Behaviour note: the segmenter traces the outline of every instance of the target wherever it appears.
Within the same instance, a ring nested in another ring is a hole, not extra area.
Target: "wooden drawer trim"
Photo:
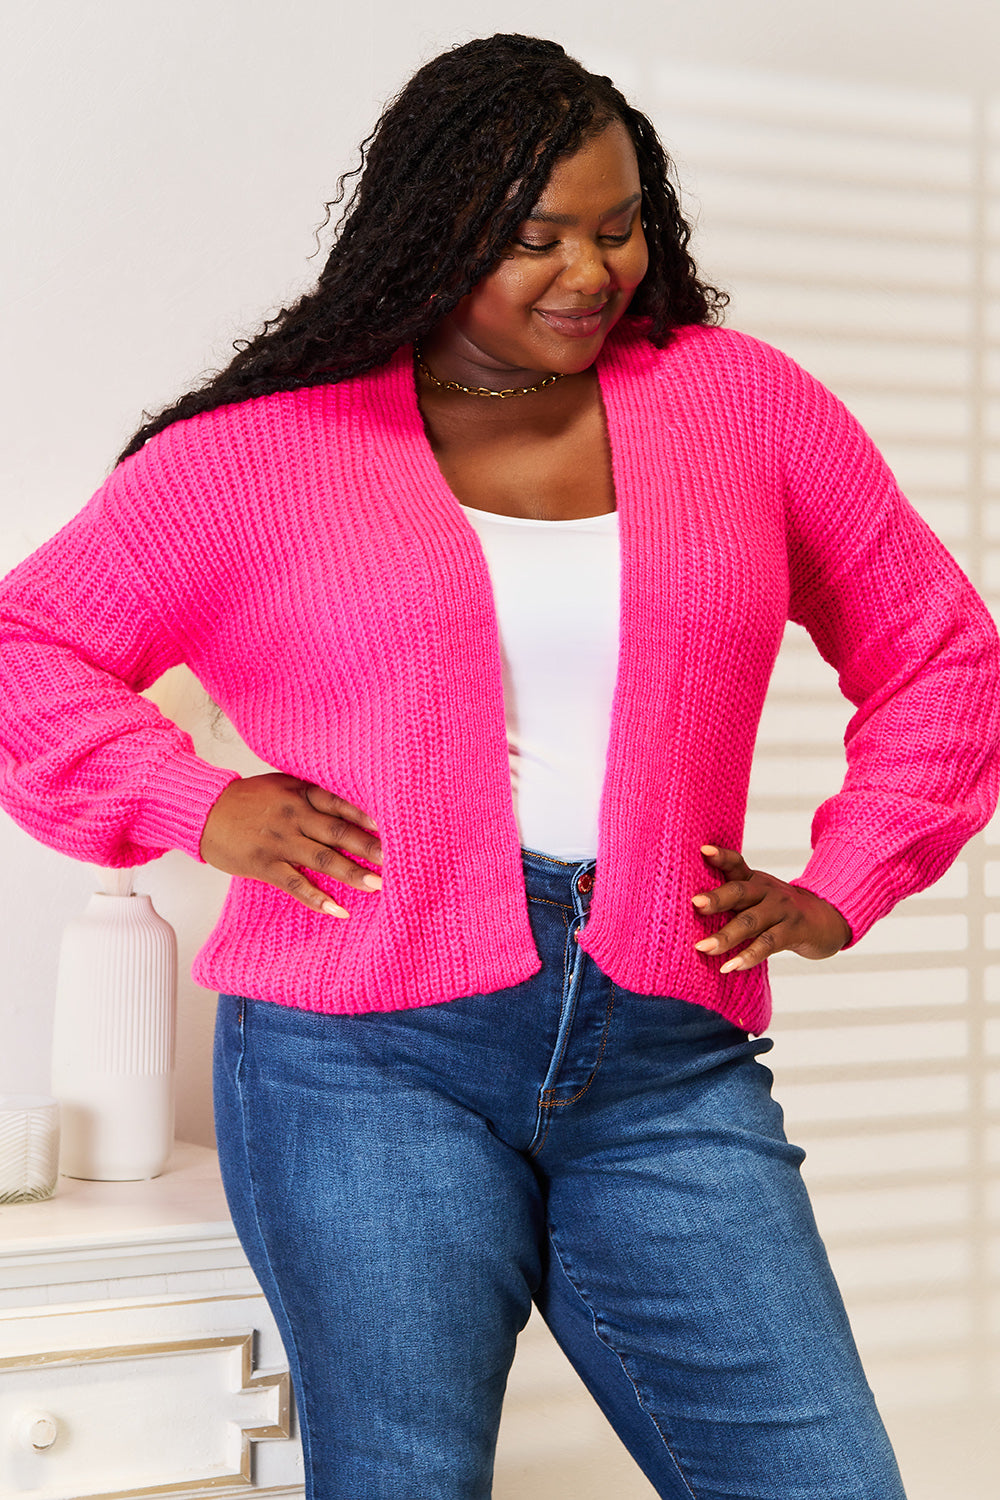
[[[291,1434],[290,1412],[291,1404],[290,1374],[286,1371],[258,1374],[253,1373],[253,1332],[244,1334],[224,1335],[195,1339],[117,1345],[104,1347],[49,1351],[0,1359],[0,1374],[49,1366],[70,1366],[158,1356],[231,1348],[240,1350],[241,1394],[271,1388],[278,1392],[278,1420],[270,1425],[242,1429],[241,1459],[238,1472],[154,1486],[74,1496],[74,1500],[144,1500],[148,1497],[207,1491],[236,1486],[253,1486],[252,1444],[258,1441],[289,1438]]]

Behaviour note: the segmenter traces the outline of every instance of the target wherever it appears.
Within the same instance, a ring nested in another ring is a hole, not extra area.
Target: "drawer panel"
[[[0,1360],[0,1493],[29,1493],[33,1500],[129,1499],[254,1488],[257,1444],[278,1441],[290,1449],[285,1482],[295,1480],[297,1444],[291,1443],[290,1381],[287,1370],[253,1370],[254,1331],[74,1349],[59,1349]]]

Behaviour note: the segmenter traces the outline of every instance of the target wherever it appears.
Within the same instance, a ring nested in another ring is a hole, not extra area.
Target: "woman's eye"
[[[515,237],[513,243],[522,249],[539,254],[547,252],[557,247],[560,242],[555,239],[545,242],[534,242]],[[603,243],[614,246],[624,245],[632,238],[632,226],[623,233],[619,234],[610,234],[606,233],[599,236]]]

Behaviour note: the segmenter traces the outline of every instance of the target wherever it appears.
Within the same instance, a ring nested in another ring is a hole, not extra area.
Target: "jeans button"
[[[586,872],[579,877],[576,885],[577,891],[581,894],[586,894],[590,892],[594,884],[594,877],[592,872]]]

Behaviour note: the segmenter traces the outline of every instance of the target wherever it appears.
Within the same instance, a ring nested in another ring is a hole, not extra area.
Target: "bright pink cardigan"
[[[116,469],[80,515],[10,575],[0,590],[0,801],[25,829],[69,855],[105,866],[137,864],[177,847],[196,857],[207,812],[232,775],[197,758],[189,739],[138,694],[170,666],[185,661],[253,749],[270,765],[341,793],[376,818],[384,848],[384,891],[373,894],[318,879],[352,914],[347,922],[314,913],[266,884],[235,878],[217,926],[195,961],[194,977],[208,987],[331,1013],[402,1008],[518,985],[541,967],[527,915],[509,773],[500,657],[490,578],[479,541],[433,460],[417,406],[409,348],[383,368],[345,383],[268,396],[175,423]],[[995,806],[1000,711],[997,632],[963,573],[900,494],[880,455],[843,405],[783,354],[734,331],[685,328],[660,352],[627,322],[613,334],[598,363],[614,465],[622,554],[621,647],[600,822],[595,893],[581,945],[618,986],[704,1004],[758,1032],[770,1014],[764,968],[719,977],[719,962],[693,950],[704,929],[690,902],[706,879],[700,844],[740,846],[754,735],[786,617],[806,625],[857,710],[848,729],[848,779],[814,818],[814,851],[800,882],[838,906],[858,938],[903,896],[936,880]]]

